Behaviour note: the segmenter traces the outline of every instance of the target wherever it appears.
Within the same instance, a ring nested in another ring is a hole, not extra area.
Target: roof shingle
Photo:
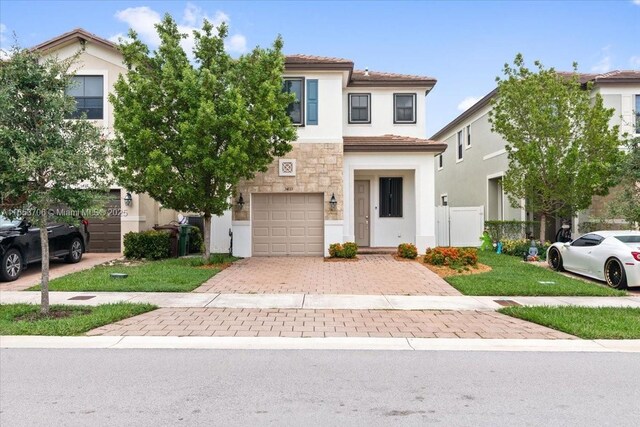
[[[345,152],[404,152],[430,152],[439,153],[446,150],[446,144],[436,141],[412,137],[388,134],[377,136],[343,136],[343,146]]]

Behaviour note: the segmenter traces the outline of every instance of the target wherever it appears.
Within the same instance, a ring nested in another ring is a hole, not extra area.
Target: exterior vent
[[[294,159],[280,159],[279,162],[279,176],[296,176],[296,160]]]

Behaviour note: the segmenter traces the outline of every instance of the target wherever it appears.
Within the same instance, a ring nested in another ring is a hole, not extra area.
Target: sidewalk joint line
[[[409,338],[405,337],[405,339],[410,348],[414,351],[416,351],[416,349],[412,346],[410,341]]]
[[[123,339],[124,341],[125,336],[121,336],[119,340],[115,343],[107,347],[108,348],[113,348],[122,342]]]
[[[306,292],[304,295],[303,293],[303,298],[302,302],[301,309],[304,309],[306,298],[306,294],[307,296]]]

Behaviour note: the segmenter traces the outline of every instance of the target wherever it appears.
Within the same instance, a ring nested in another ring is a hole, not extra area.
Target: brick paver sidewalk
[[[398,261],[389,255],[360,255],[358,261],[350,262],[327,262],[321,257],[298,257],[250,258],[238,261],[197,288],[194,292],[225,293],[302,293],[323,294],[390,295],[416,295],[457,296],[461,294],[433,272],[416,262],[410,261]]]
[[[258,336],[303,337],[400,337],[435,338],[540,339],[570,339],[576,337],[541,326],[494,312],[421,310],[415,311],[369,310],[319,310],[297,309],[241,309],[219,308],[163,308],[90,331],[87,335],[226,336],[251,337]]]

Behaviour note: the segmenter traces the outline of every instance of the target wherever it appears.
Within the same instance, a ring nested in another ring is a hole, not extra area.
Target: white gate
[[[478,247],[481,243],[480,238],[484,230],[484,206],[472,207],[460,207],[440,206],[436,208],[436,234],[438,246],[469,247]]]

